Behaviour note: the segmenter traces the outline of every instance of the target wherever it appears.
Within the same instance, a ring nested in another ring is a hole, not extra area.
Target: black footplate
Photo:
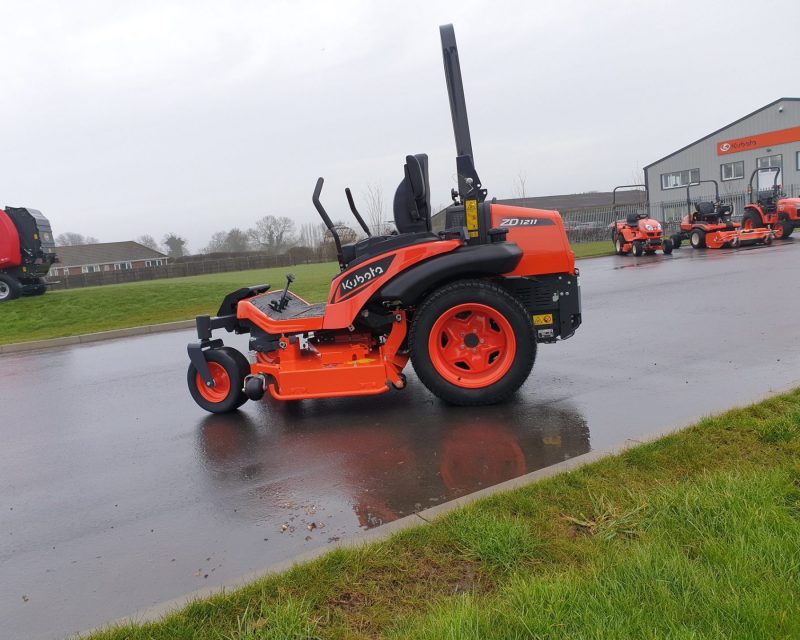
[[[274,291],[256,296],[249,300],[254,306],[271,318],[276,320],[287,319],[322,317],[325,312],[326,303],[312,304],[308,304],[291,292],[287,292],[286,305],[280,312],[274,308],[280,301],[284,291]],[[274,301],[276,305],[270,305]]]

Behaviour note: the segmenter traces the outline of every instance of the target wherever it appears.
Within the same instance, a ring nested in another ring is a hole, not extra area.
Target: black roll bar
[[[616,199],[617,191],[624,189],[641,188],[643,187],[645,191],[645,206],[648,210],[648,216],[649,214],[649,195],[647,191],[647,185],[643,184],[634,184],[632,185],[622,185],[615,187],[612,191],[612,215],[614,215],[616,208],[624,205],[616,203]]]
[[[720,203],[719,188],[718,182],[713,179],[707,179],[688,183],[686,186],[687,204],[688,213],[692,214],[691,207],[690,188],[693,186],[697,186],[701,184],[708,183],[713,183],[715,188],[715,203]]]
[[[482,187],[480,179],[475,168],[463,84],[457,47],[453,25],[449,24],[440,26],[443,61],[457,152],[456,158],[458,181],[458,192],[462,202],[468,199],[484,202],[487,192]]]
[[[781,172],[781,167],[767,167],[763,168],[756,168],[752,173],[748,185],[749,203],[754,204],[753,195],[753,179],[759,172],[766,171],[775,171],[772,189],[774,194],[780,186],[778,183],[778,178]]]

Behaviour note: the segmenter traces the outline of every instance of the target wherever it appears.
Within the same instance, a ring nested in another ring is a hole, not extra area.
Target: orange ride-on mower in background
[[[259,400],[268,392],[276,400],[290,400],[378,394],[407,385],[403,370],[410,358],[420,381],[442,400],[459,405],[489,404],[504,400],[525,382],[534,363],[538,343],[570,338],[581,323],[578,272],[559,213],[489,203],[474,166],[457,49],[452,24],[440,27],[446,77],[457,148],[458,191],[453,190],[453,205],[447,208],[445,232],[432,234],[427,155],[406,156],[405,173],[393,199],[397,235],[371,236],[347,193],[353,213],[369,237],[343,246],[320,199],[324,179],[318,179],[312,201],[336,243],[340,272],[333,279],[326,304],[310,304],[289,290],[293,278],[289,275],[284,289],[271,292],[269,285],[245,287],[226,296],[216,317],[197,317],[198,342],[189,344],[188,387],[199,406],[215,414],[235,410],[248,399]],[[213,329],[250,334],[251,360],[211,336]]]
[[[628,213],[625,218],[616,220],[612,229],[612,241],[618,255],[626,255],[632,252],[636,257],[645,254],[653,254],[659,250],[668,255],[672,253],[673,245],[671,240],[663,237],[662,223],[649,217],[646,200],[644,204],[644,210]],[[624,185],[615,187],[612,193],[612,216],[615,216],[620,205],[616,202],[617,190],[630,189],[646,189],[646,185]]]
[[[732,221],[732,207],[721,202],[719,195],[719,188],[716,180],[700,180],[686,186],[687,200],[687,215],[682,219],[679,232],[672,237],[674,247],[679,249],[683,241],[688,241],[694,249],[708,248],[712,249],[729,248],[763,243],[768,245],[772,243],[773,235],[769,228],[757,228],[743,229],[741,225]],[[715,189],[715,201],[698,201],[692,204],[690,196],[690,188],[705,183],[713,184]]]
[[[750,229],[765,227],[771,228],[776,239],[787,239],[800,224],[800,198],[788,198],[782,197],[782,189],[778,181],[780,171],[779,167],[771,169],[757,169],[752,173],[748,187],[749,202],[745,207],[742,223],[743,228]],[[756,184],[756,194],[754,200],[753,179],[762,172],[774,172],[773,184],[769,190],[762,190]]]

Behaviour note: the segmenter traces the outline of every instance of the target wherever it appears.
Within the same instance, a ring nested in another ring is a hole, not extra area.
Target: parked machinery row
[[[687,213],[681,219],[678,231],[669,238],[665,237],[662,223],[650,217],[646,200],[640,205],[639,209],[612,223],[612,240],[617,254],[622,255],[632,254],[638,256],[660,250],[667,254],[687,243],[696,249],[707,248],[711,249],[730,248],[758,244],[771,244],[774,239],[787,239],[800,224],[800,198],[786,198],[778,181],[781,169],[768,169],[775,175],[769,189],[753,188],[754,179],[764,169],[756,169],[751,175],[748,188],[749,200],[745,207],[741,223],[733,221],[733,207],[721,201],[718,182],[714,180],[700,180],[686,186]],[[692,200],[691,189],[702,184],[714,184],[714,200]],[[617,202],[617,191],[634,188],[646,190],[646,185],[624,185],[614,188],[612,199],[612,213],[616,212],[621,206]]]

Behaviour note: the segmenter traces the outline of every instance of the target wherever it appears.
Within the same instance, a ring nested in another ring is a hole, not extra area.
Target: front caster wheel
[[[210,349],[203,352],[215,384],[209,388],[193,364],[190,364],[187,373],[187,382],[190,393],[199,406],[212,413],[226,413],[236,410],[248,399],[243,390],[244,378],[249,372],[249,364],[244,356],[239,352],[229,347],[223,347],[216,349]]]
[[[534,363],[536,352],[536,340],[531,318],[523,305],[502,287],[483,280],[463,280],[443,286],[428,297],[416,312],[409,338],[411,361],[419,378],[428,389],[444,401],[459,405],[484,405],[500,402],[515,392],[526,380]]]
[[[400,380],[399,383],[392,382],[392,387],[397,390],[402,390],[406,388],[407,384],[407,378],[404,373],[400,373],[399,376]]]

